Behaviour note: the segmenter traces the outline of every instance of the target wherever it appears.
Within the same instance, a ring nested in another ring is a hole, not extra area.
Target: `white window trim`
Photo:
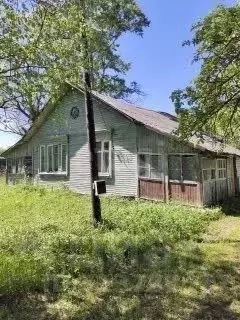
[[[103,164],[103,158],[104,148],[104,144],[105,142],[109,143],[109,170],[108,174],[107,172],[100,172],[99,170],[98,175],[101,177],[112,177],[112,141],[110,140],[96,140],[96,143],[101,143],[101,164]],[[98,151],[97,153],[99,153]]]
[[[39,174],[42,175],[67,175],[68,173],[68,144],[59,142],[60,143],[45,144],[47,145],[40,145],[40,152],[39,156],[40,160],[39,165]],[[52,147],[52,168],[54,168],[54,146],[58,146],[58,171],[53,171],[49,172],[49,147]],[[45,165],[45,169],[47,169],[47,171],[41,171],[41,147],[44,147],[45,157],[45,161],[46,161]],[[66,170],[64,171],[62,171],[62,153],[63,147],[62,149],[63,144],[66,148]],[[59,149],[60,147],[60,151],[59,153]]]
[[[164,155],[162,153],[142,152],[138,152],[137,157],[137,166],[138,178],[143,179],[150,180],[163,181],[164,179],[164,171],[163,173],[164,167]],[[146,155],[151,156],[153,155],[161,157],[162,164],[162,168],[161,177],[159,178],[152,178],[151,175],[151,166],[149,162],[149,169],[148,167],[149,172],[149,176],[148,177],[140,176],[139,173],[139,169],[142,168],[146,168],[142,166],[140,166],[139,160],[139,156],[142,155]]]
[[[196,171],[196,180],[184,180],[183,178],[182,161],[182,157],[185,156],[191,156],[195,157],[195,162],[197,159],[197,155],[194,153],[169,153],[167,158],[169,162],[169,156],[180,156],[181,160],[181,170],[180,168],[181,174],[181,180],[175,179],[169,179],[169,182],[176,183],[193,184],[197,184],[197,182],[198,176]],[[169,166],[168,164],[168,177],[169,175]]]

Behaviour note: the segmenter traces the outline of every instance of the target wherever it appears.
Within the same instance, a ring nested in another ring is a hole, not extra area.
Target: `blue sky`
[[[193,52],[192,48],[182,48],[181,44],[183,40],[191,39],[191,34],[190,29],[192,24],[208,13],[219,4],[230,5],[237,3],[237,0],[171,0],[166,1],[162,0],[138,0],[143,10],[151,21],[151,25],[145,32],[143,38],[134,37],[133,35],[127,35],[121,41],[120,51],[123,57],[132,63],[132,70],[128,73],[127,78],[130,81],[136,80],[147,95],[136,102],[147,107],[170,112],[175,112],[169,97],[174,89],[181,88],[187,85],[197,73],[198,69],[197,65],[192,65]],[[14,135],[6,134],[0,132],[0,146],[9,146],[16,142],[18,137]]]

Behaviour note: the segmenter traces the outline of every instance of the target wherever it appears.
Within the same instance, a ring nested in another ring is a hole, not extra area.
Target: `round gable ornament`
[[[80,111],[78,107],[76,106],[74,107],[72,107],[71,112],[71,116],[73,119],[77,119],[79,117]]]

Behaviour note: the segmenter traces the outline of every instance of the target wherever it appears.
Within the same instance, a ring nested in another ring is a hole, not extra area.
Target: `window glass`
[[[102,146],[101,142],[96,142],[96,152],[101,152],[101,144]]]
[[[207,158],[203,158],[202,160],[203,174],[203,180],[206,181],[211,180],[215,180],[216,178],[216,159]]]
[[[104,151],[109,151],[109,142],[107,141],[108,142],[104,142]]]
[[[109,171],[109,154],[108,152],[104,152],[103,155],[103,160],[102,169],[102,173],[108,173]]]
[[[139,175],[140,177],[144,177],[148,178],[149,176],[149,169],[148,168],[140,167],[139,170]]]
[[[53,148],[53,171],[56,172],[58,171],[59,165],[59,149],[58,145],[54,145]]]
[[[155,179],[159,179],[162,178],[162,159],[161,155],[151,154],[139,154],[138,158],[139,170],[139,176],[142,177]]]
[[[110,142],[108,141],[99,141],[101,142],[96,142],[96,149],[98,165],[98,170],[99,174],[109,174],[110,172]]]
[[[145,154],[140,154],[139,157],[139,166],[142,167],[149,168],[149,155]]]
[[[209,170],[203,170],[203,180],[205,181],[209,180],[209,177],[208,176]]]
[[[52,172],[53,170],[53,146],[51,145],[49,146],[48,147],[48,172]]]
[[[169,159],[169,170],[181,170],[181,157],[177,155],[170,155],[168,159]]]
[[[182,180],[181,169],[181,157],[177,155],[172,155],[168,157],[169,177],[170,180]]]
[[[180,169],[172,169],[170,170],[169,171],[169,179],[172,180],[182,180],[181,171]]]
[[[150,164],[151,168],[150,169],[150,178],[155,178],[153,179],[161,178],[163,173],[162,170],[162,157],[159,155],[151,155],[150,158],[151,159]]]
[[[45,146],[41,146],[40,149],[40,172],[45,172],[46,168],[45,170]]]
[[[226,159],[217,159],[217,178],[220,179],[225,179],[227,176],[227,164]]]
[[[182,172],[183,180],[191,181],[195,181],[197,180],[196,173],[196,157],[194,156],[190,156],[186,155],[188,156],[182,156]]]
[[[212,180],[216,179],[216,170],[215,169],[211,169],[211,178]]]
[[[62,171],[65,172],[67,171],[67,147],[64,143],[62,146],[62,157],[61,161]]]

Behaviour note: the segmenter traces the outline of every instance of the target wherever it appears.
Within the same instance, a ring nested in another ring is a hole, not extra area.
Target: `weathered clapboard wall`
[[[240,157],[236,157],[236,171],[237,177],[236,177],[238,185],[238,193],[240,190]]]
[[[198,163],[198,152],[193,148],[186,144],[181,142],[175,138],[172,138],[166,135],[154,132],[139,125],[138,130],[138,154],[145,153],[150,153],[162,155],[163,169],[163,173],[161,177],[153,180],[139,177],[139,196],[143,198],[181,203],[193,205],[202,205],[200,188],[201,190],[202,186],[200,182],[200,174],[198,174],[198,178],[196,182],[188,183],[172,181],[169,180],[168,171],[168,156],[172,154],[191,154],[196,155],[196,160]]]
[[[66,186],[75,191],[82,193],[88,193],[90,190],[90,170],[89,163],[84,102],[83,95],[73,90],[66,95],[58,106],[52,112],[37,132],[28,143],[18,147],[9,157],[21,157],[27,155],[33,155],[33,174],[35,183],[46,185],[53,185]],[[107,191],[110,194],[116,194],[130,196],[137,196],[137,177],[136,132],[136,128],[135,124],[113,109],[94,100],[94,112],[96,135],[97,139],[111,139],[112,143],[112,173],[111,177],[106,177]],[[54,174],[40,174],[39,171],[40,146],[56,142],[66,143],[68,151],[68,175]],[[70,115],[71,107],[78,106],[80,110],[80,114],[77,119],[73,119]]]
[[[193,205],[205,205],[214,204],[235,194],[235,183],[233,157],[227,155],[227,178],[208,181],[203,181],[202,172],[202,159],[205,155],[199,150],[170,136],[155,132],[130,120],[114,109],[94,98],[94,114],[97,140],[107,140],[112,142],[112,171],[110,177],[101,177],[106,181],[108,194],[115,194],[125,196],[131,196],[164,201],[167,202],[171,201]],[[85,114],[83,94],[75,90],[70,90],[58,105],[50,113],[47,118],[28,142],[16,148],[8,157],[13,158],[32,156],[33,162],[33,182],[39,184],[57,186],[65,186],[80,193],[90,193],[90,173]],[[67,144],[68,166],[67,174],[52,173],[45,174],[39,173],[40,146],[58,142]],[[168,156],[174,154],[182,154],[195,155],[197,175],[196,181],[177,181],[169,179]],[[138,156],[142,153],[162,155],[162,175],[157,179],[143,178],[138,176]],[[71,108],[77,106],[80,112],[78,119],[73,119],[70,115]],[[14,183],[23,177],[19,174],[10,174],[9,178]],[[240,177],[240,158],[236,158],[237,170]]]
[[[206,205],[216,204],[226,199],[235,195],[234,169],[233,166],[233,157],[231,156],[226,157],[227,163],[227,176],[226,178],[218,179],[217,178],[213,180],[203,182],[203,204]]]

